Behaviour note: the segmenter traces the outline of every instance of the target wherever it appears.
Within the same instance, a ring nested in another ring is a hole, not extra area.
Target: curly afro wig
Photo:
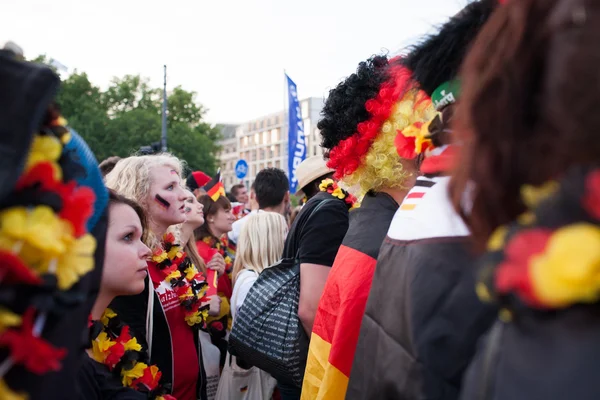
[[[357,71],[329,92],[327,100],[321,113],[322,117],[317,126],[321,133],[323,139],[321,145],[327,153],[341,141],[353,135],[356,131],[358,124],[369,119],[370,115],[365,107],[365,103],[377,95],[381,86],[388,78],[387,72],[388,58],[382,55],[377,55],[359,64]]]
[[[335,169],[335,177],[349,186],[360,186],[359,197],[371,190],[377,191],[383,188],[404,187],[407,180],[414,172],[414,164],[406,160],[402,160],[394,149],[394,142],[397,132],[416,122],[422,122],[434,115],[430,100],[425,93],[414,88],[414,84],[411,80],[411,71],[407,70],[398,59],[389,60],[384,56],[375,56],[365,62],[360,63],[357,71],[331,91],[323,110],[323,119],[318,123],[323,138],[322,145],[325,149],[329,167]],[[411,163],[411,167],[406,168],[406,162]]]
[[[409,48],[409,54],[401,60],[405,67],[413,72],[412,77],[429,96],[442,84],[455,78],[458,74],[464,58],[476,36],[498,4],[498,0],[478,0],[470,3],[441,27],[437,33],[427,36],[419,43]]]

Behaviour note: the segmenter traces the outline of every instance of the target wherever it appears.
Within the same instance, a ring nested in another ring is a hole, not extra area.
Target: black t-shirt
[[[348,208],[344,201],[336,198],[327,193],[322,192],[310,199],[302,209],[293,224],[287,237],[284,252],[284,258],[293,258],[298,254],[299,263],[308,263],[328,266],[332,266],[340,246],[348,229],[349,221]],[[333,199],[322,205],[309,220],[309,217],[318,204],[326,199]]]
[[[91,359],[87,354],[83,354],[81,366],[78,372],[79,399],[84,400],[147,400],[148,396],[131,388],[124,387],[122,383],[115,375],[110,372],[106,366]]]

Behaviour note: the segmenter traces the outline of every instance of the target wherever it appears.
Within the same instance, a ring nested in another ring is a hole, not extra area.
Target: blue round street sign
[[[237,178],[239,179],[243,179],[247,175],[248,171],[248,164],[245,160],[241,159],[236,163],[235,168],[235,173]]]

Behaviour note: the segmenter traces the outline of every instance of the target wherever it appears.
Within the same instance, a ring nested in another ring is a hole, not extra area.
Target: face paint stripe
[[[159,195],[160,194],[156,194],[155,198],[156,202],[164,208],[167,209],[170,207],[170,203]]]

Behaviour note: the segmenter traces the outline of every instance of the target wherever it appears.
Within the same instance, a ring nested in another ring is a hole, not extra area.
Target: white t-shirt
[[[232,319],[233,317],[232,323],[236,322],[235,321],[235,317],[240,309],[252,286],[258,278],[258,274],[257,274],[252,270],[244,269],[237,276],[235,285],[234,285],[231,299],[236,303],[231,305]]]
[[[247,221],[247,217],[257,214],[257,213],[262,210],[252,210],[249,214],[240,219],[236,221],[232,224],[232,229],[228,234],[228,238],[235,243],[237,243],[243,227],[244,227]]]

